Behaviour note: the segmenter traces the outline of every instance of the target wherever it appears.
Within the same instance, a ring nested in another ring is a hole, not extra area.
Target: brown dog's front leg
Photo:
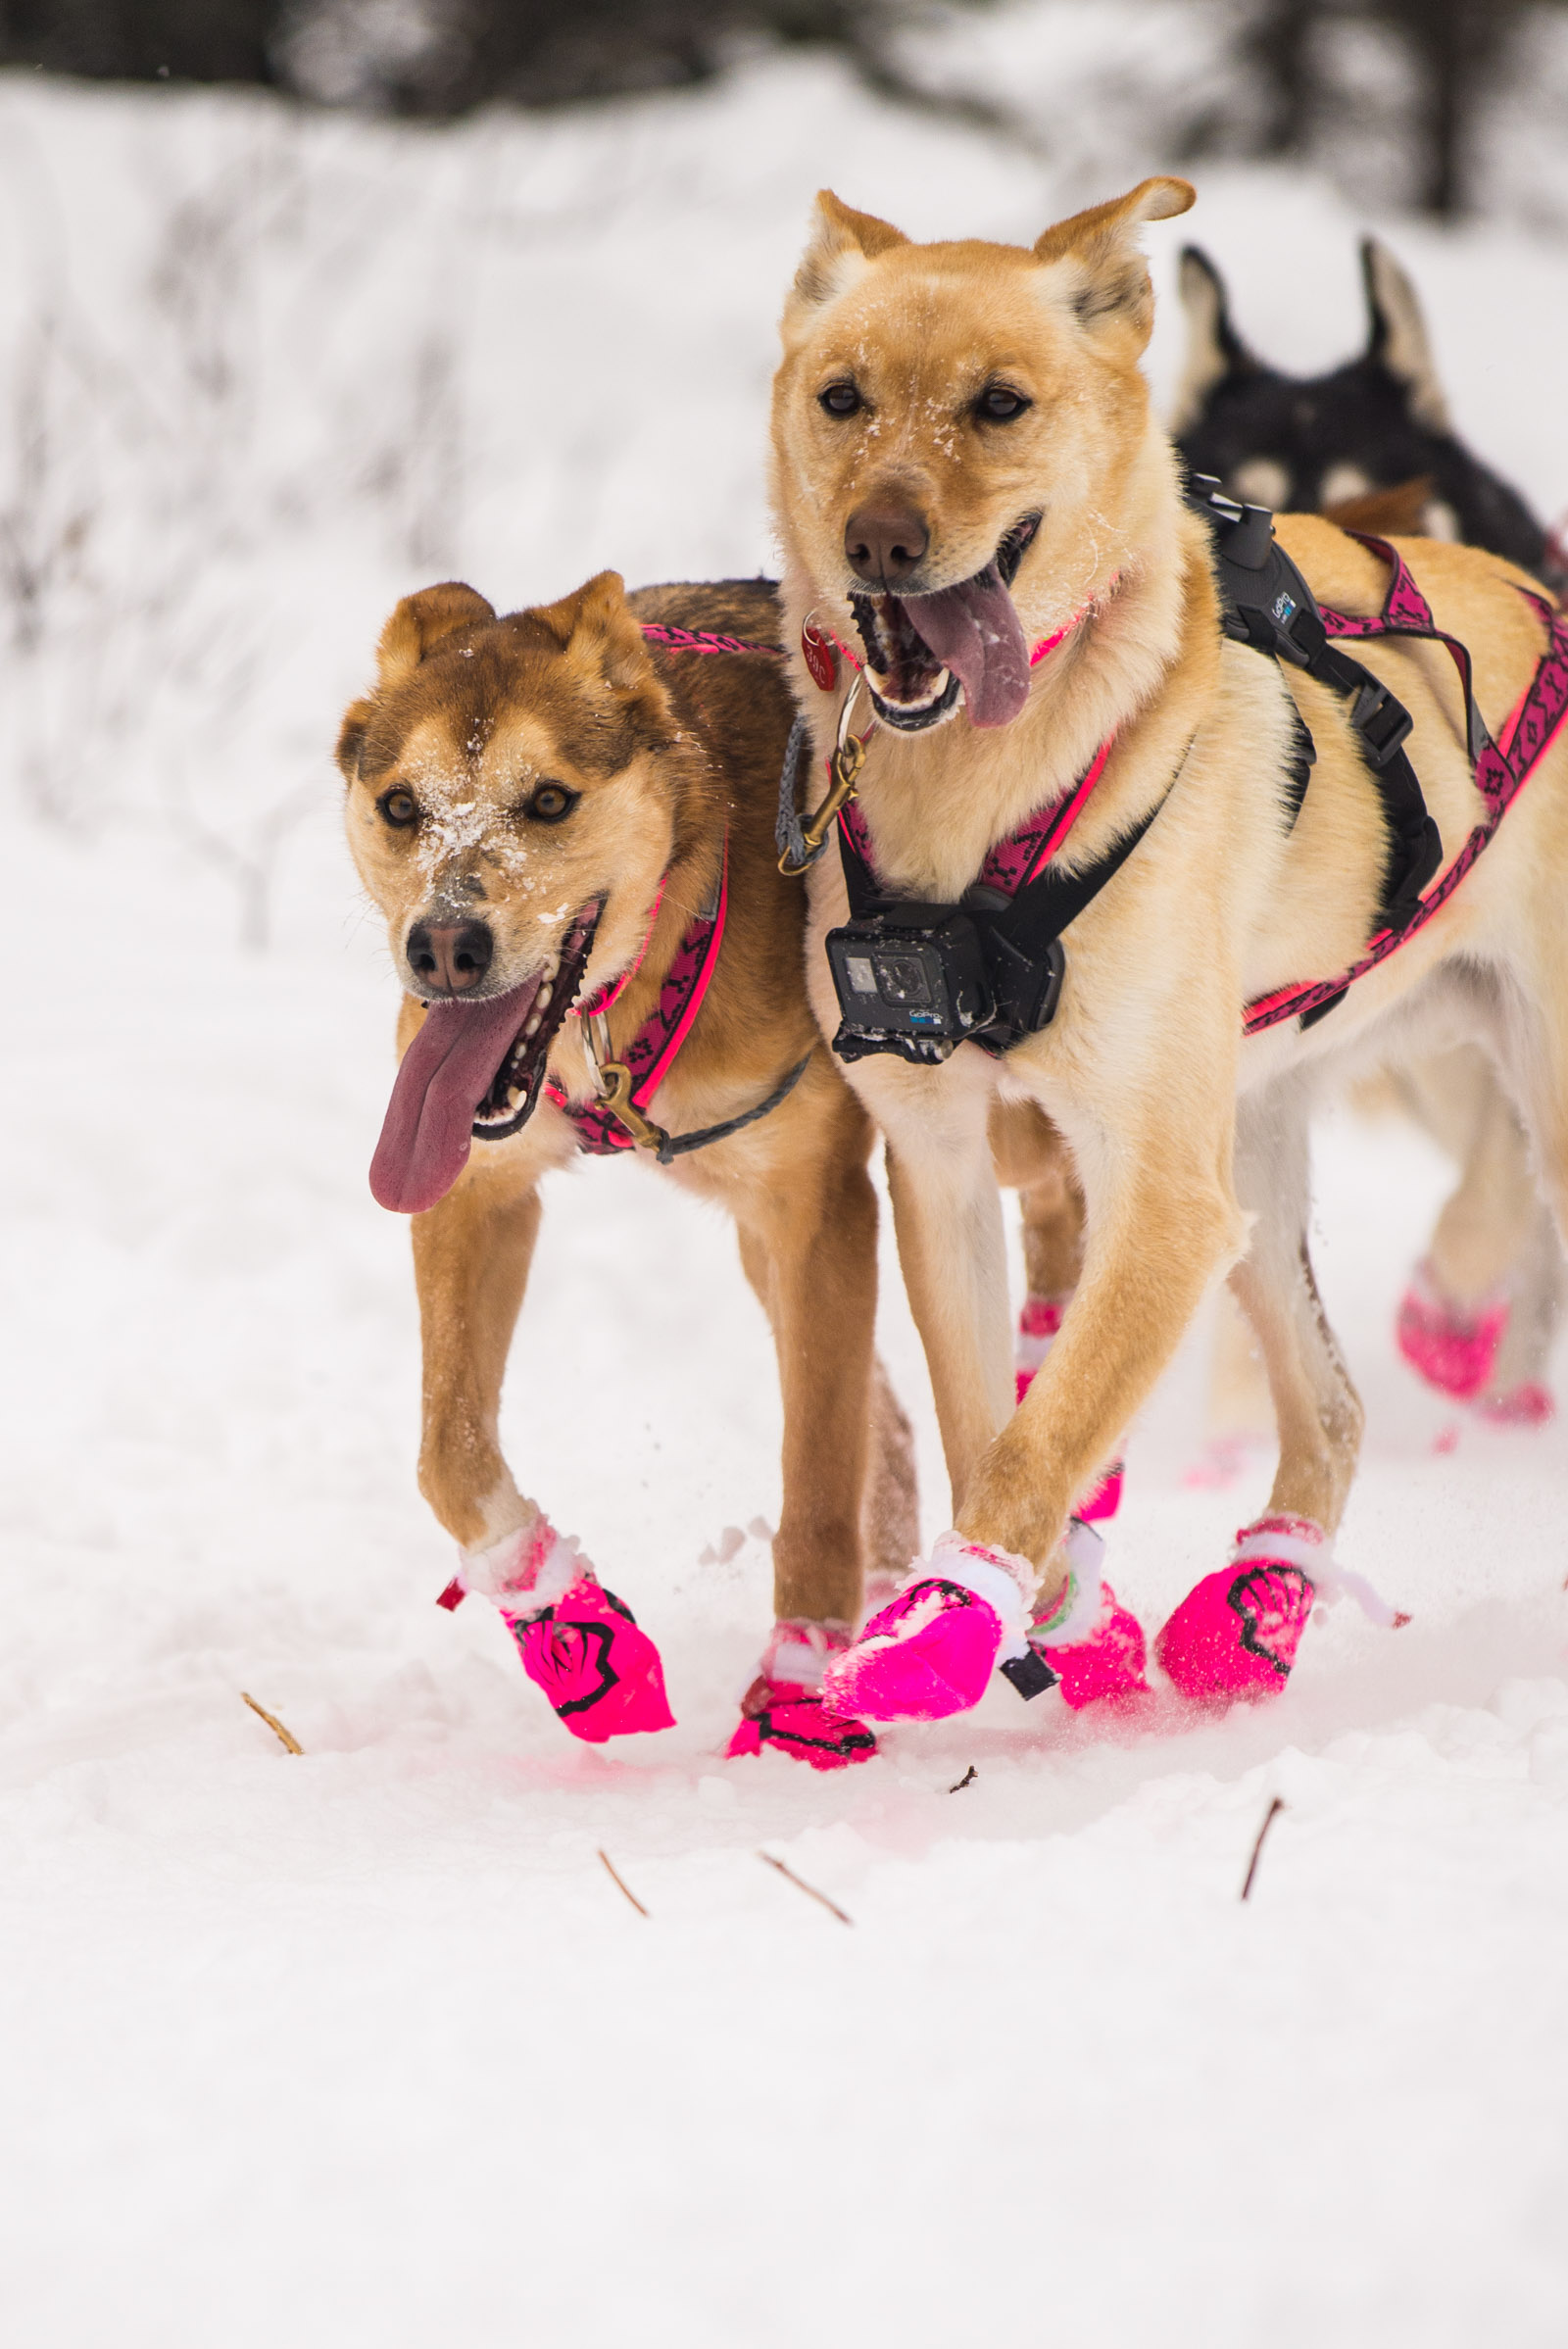
[[[773,1548],[776,1616],[780,1620],[856,1624],[861,1609],[863,1582],[861,1516],[867,1466],[876,1292],[876,1200],[864,1166],[828,1164],[747,1203],[741,1238],[744,1266],[769,1313],[779,1363],[784,1418],[782,1509]]]
[[[528,1521],[530,1506],[521,1499],[499,1447],[498,1410],[507,1357],[525,1287],[540,1217],[537,1189],[504,1165],[474,1165],[436,1207],[411,1219],[420,1315],[423,1370],[422,1432],[418,1473],[421,1492],[446,1530],[466,1549],[490,1545]]]

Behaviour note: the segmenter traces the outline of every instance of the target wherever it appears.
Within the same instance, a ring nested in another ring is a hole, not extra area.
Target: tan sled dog
[[[1245,1007],[1354,965],[1377,927],[1397,841],[1346,695],[1224,634],[1209,524],[1190,508],[1139,367],[1153,310],[1138,225],[1187,210],[1187,184],[1158,178],[1048,231],[1032,250],[970,242],[919,246],[827,195],[786,309],[773,413],[773,476],[789,630],[840,648],[833,691],[796,674],[819,756],[873,715],[855,808],[867,869],[886,896],[949,916],[1004,843],[1077,818],[1053,869],[1104,881],[1069,926],[1055,1015],[994,1056],[971,1043],[923,1067],[872,1043],[848,1073],[886,1135],[901,1255],[930,1365],[954,1492],[955,1524],[920,1582],[827,1676],[834,1696],[883,1718],[948,1712],[975,1700],[996,1656],[1027,1669],[1028,1617],[1096,1661],[1097,1694],[1142,1686],[1141,1637],[1110,1599],[1062,1589],[1066,1515],[1154,1384],[1210,1282],[1228,1266],[1265,1353],[1282,1447],[1268,1516],[1161,1635],[1161,1662],[1181,1688],[1221,1697],[1281,1684],[1315,1592],[1334,1586],[1328,1550],[1352,1476],[1362,1415],[1316,1299],[1306,1248],[1308,1099],[1325,1060],[1384,1050],[1396,1023],[1413,1038],[1479,1034],[1506,1060],[1529,1110],[1559,1218],[1568,1200],[1568,812],[1560,743],[1539,766],[1483,857],[1439,911],[1309,1028],[1294,1017],[1243,1040]],[[1047,1365],[1012,1413],[1000,1211],[985,1141],[992,1103],[1011,1096],[1039,1105],[1070,1143],[1087,1199],[1087,1247],[1076,1296]],[[1480,710],[1494,735],[1537,678],[1548,631],[1520,575],[1495,557],[1410,540],[1408,561],[1441,627],[1471,649]],[[1464,703],[1445,647],[1382,636],[1353,650],[1412,714],[1408,751],[1448,867],[1485,812],[1466,751]],[[1322,604],[1348,615],[1379,614],[1391,565],[1324,521],[1293,516],[1278,533]],[[848,1023],[822,942],[851,912],[844,872],[832,855],[814,868],[809,985],[826,1033]],[[893,965],[874,977],[886,1004],[903,981]]]
[[[411,1213],[424,1359],[420,1489],[465,1554],[461,1584],[495,1597],[568,1728],[587,1737],[668,1724],[656,1653],[514,1481],[498,1445],[498,1397],[540,1221],[539,1177],[582,1148],[658,1147],[674,1179],[735,1216],[744,1267],[776,1336],[784,1405],[784,1503],[774,1552],[778,1629],[750,1705],[742,1750],[767,1738],[820,1766],[864,1757],[873,1740],[858,1725],[826,1718],[814,1690],[825,1649],[846,1640],[860,1612],[877,1215],[866,1166],[872,1129],[817,1035],[801,984],[805,893],[779,875],[771,841],[778,773],[791,715],[772,592],[761,585],[649,590],[629,600],[608,572],[551,607],[501,617],[468,586],[437,586],[401,602],[380,638],[376,691],[349,709],[340,740],[349,838],[361,875],[382,913],[406,995],[398,1034],[404,1055],[371,1176],[380,1202]],[[905,1564],[916,1540],[906,1424],[881,1386],[873,1564]]]

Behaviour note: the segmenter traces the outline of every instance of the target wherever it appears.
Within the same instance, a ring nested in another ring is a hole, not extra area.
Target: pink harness
[[[643,1114],[673,1064],[702,1007],[721,952],[728,912],[728,839],[726,831],[719,882],[714,901],[688,926],[662,984],[656,1005],[620,1057],[633,1081],[630,1101]],[[592,1154],[611,1155],[636,1147],[633,1136],[599,1102],[573,1103],[554,1079],[548,1079],[545,1093],[575,1127],[579,1149]],[[690,630],[668,624],[644,623],[643,637],[667,652],[705,655],[756,653],[782,660],[780,649],[710,632]],[[629,968],[607,990],[579,1008],[584,1019],[609,1008],[641,967],[663,899],[668,874],[660,881],[641,949]]]
[[[1030,816],[1015,832],[991,845],[977,878],[980,884],[1011,897],[1032,880],[1065,841],[1101,778],[1115,741],[1114,733],[1100,746],[1087,769],[1064,799]],[[875,863],[870,832],[858,802],[851,800],[839,812],[838,820],[851,850],[873,875]]]
[[[1381,614],[1371,618],[1348,616],[1320,607],[1324,626],[1330,639],[1404,635],[1443,643],[1454,661],[1464,694],[1468,742],[1476,783],[1487,808],[1448,867],[1419,901],[1414,917],[1400,929],[1380,931],[1360,958],[1336,979],[1291,984],[1249,1003],[1244,1014],[1244,1031],[1249,1035],[1335,1003],[1350,984],[1385,959],[1426,923],[1449,898],[1496,833],[1505,812],[1541,759],[1568,710],[1568,615],[1529,590],[1521,590],[1548,627],[1548,644],[1529,686],[1502,728],[1500,742],[1494,743],[1474,701],[1471,659],[1466,646],[1436,626],[1430,608],[1398,552],[1383,539],[1351,533],[1391,566],[1393,577]]]

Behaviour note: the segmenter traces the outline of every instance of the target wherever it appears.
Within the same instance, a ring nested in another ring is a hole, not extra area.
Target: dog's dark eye
[[[394,787],[382,796],[378,803],[379,811],[388,823],[397,828],[407,828],[416,821],[419,810],[412,793],[401,787]]]
[[[1032,402],[1023,395],[1005,386],[998,384],[989,386],[976,401],[974,412],[978,419],[993,422],[1011,422],[1032,407]]]
[[[544,782],[536,789],[526,804],[525,811],[530,817],[549,823],[558,823],[569,815],[580,796],[559,782]]]
[[[851,416],[860,410],[863,403],[854,382],[841,380],[828,385],[818,394],[818,404],[831,416],[841,418]]]

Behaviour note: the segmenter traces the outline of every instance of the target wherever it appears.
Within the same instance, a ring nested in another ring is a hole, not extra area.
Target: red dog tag
[[[801,642],[803,655],[812,678],[819,689],[827,693],[834,689],[838,680],[838,661],[835,647],[808,621],[803,628]]]

